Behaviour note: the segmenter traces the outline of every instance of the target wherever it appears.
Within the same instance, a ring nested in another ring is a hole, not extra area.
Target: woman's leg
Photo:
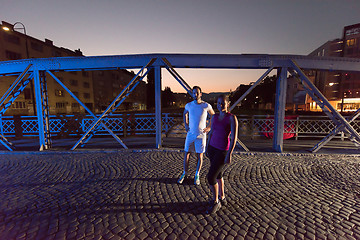
[[[218,191],[218,195],[220,195],[220,198],[223,199],[225,198],[224,185],[224,181],[223,177],[219,179],[217,179]]]
[[[218,184],[217,182],[215,185],[210,185],[210,188],[213,195],[213,200],[216,202],[218,202],[219,197]]]

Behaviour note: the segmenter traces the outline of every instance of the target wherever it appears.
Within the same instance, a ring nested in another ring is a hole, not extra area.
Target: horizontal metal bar
[[[281,55],[259,54],[140,54],[138,55],[93,56],[85,57],[67,57],[39,58],[20,60],[6,61],[0,62],[0,74],[4,75],[17,73],[21,73],[29,64],[33,64],[40,71],[44,70],[59,71],[104,70],[118,68],[125,68],[129,69],[140,68],[152,59],[156,58],[158,59],[154,65],[164,68],[167,65],[160,59],[166,58],[171,64],[173,68],[200,68],[233,69],[268,69],[271,65],[275,68],[280,67],[289,67],[289,59],[295,60],[301,69],[312,69],[336,71],[351,71],[360,72],[360,59],[337,57],[314,57],[299,55]]]

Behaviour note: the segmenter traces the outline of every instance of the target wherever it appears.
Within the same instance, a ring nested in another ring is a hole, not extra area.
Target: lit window
[[[355,45],[356,43],[356,39],[352,38],[354,39],[348,39],[346,42],[347,46],[350,47]]]
[[[64,97],[64,91],[62,90],[55,90],[55,96]]]

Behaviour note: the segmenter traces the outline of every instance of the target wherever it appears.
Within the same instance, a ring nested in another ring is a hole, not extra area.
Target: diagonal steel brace
[[[100,117],[98,117],[94,123],[90,126],[86,132],[71,149],[72,150],[74,150],[79,144],[83,142],[83,141],[90,132],[94,130],[95,126],[106,116],[111,112],[114,107],[118,106],[118,100],[123,97],[124,93],[125,93],[129,90],[131,86],[134,82],[139,81],[140,77],[139,78],[140,73],[142,73],[144,69],[150,67],[156,60],[156,58],[152,58],[137,74],[128,84],[123,90],[113,101],[108,107],[102,114]],[[125,148],[127,148],[126,145]]]
[[[253,84],[234,104],[229,108],[230,113],[247,95],[248,95],[255,87],[261,83],[264,79],[273,69],[273,67],[271,67]],[[237,144],[241,146],[247,153],[249,150],[243,142],[238,138],[237,140]]]
[[[342,123],[341,125],[337,125],[335,129],[334,129],[324,138],[311,149],[311,152],[315,153],[324,146],[333,138],[339,133],[339,132],[344,131],[344,126]],[[350,123],[357,119],[360,114],[360,109],[358,109],[353,115],[348,122]],[[357,141],[349,136],[348,138],[354,143],[356,147],[359,147],[360,145]]]
[[[180,75],[180,73],[179,75],[171,64],[166,58],[162,58],[163,63],[164,61],[165,67],[169,72],[180,84],[187,92],[190,96],[194,96],[193,95],[191,88]]]
[[[88,112],[92,117],[96,118],[96,115],[84,104],[81,101],[76,95],[72,93],[70,89],[65,86],[54,74],[49,71],[45,71],[50,75],[51,75],[53,79],[61,85],[64,89],[65,90]],[[117,135],[102,122],[101,121],[101,125],[117,140],[124,148],[128,148],[126,146]]]
[[[322,102],[323,104],[319,106],[323,109],[325,109],[325,105],[330,111],[334,118],[333,120],[335,124],[339,126],[341,124],[342,124],[352,137],[356,139],[356,141],[360,141],[360,135],[340,113],[330,104],[326,98],[307,77],[296,63],[294,60],[290,60],[290,62],[293,67],[300,77],[310,88],[319,98]]]

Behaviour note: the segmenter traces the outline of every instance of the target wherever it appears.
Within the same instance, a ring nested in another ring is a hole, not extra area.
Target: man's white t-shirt
[[[194,135],[198,137],[203,137],[207,135],[202,131],[206,128],[206,123],[208,111],[209,111],[213,110],[212,106],[208,103],[202,101],[199,105],[195,100],[191,102],[190,102],[185,105],[185,109],[188,111],[189,121],[189,130],[188,134]]]

